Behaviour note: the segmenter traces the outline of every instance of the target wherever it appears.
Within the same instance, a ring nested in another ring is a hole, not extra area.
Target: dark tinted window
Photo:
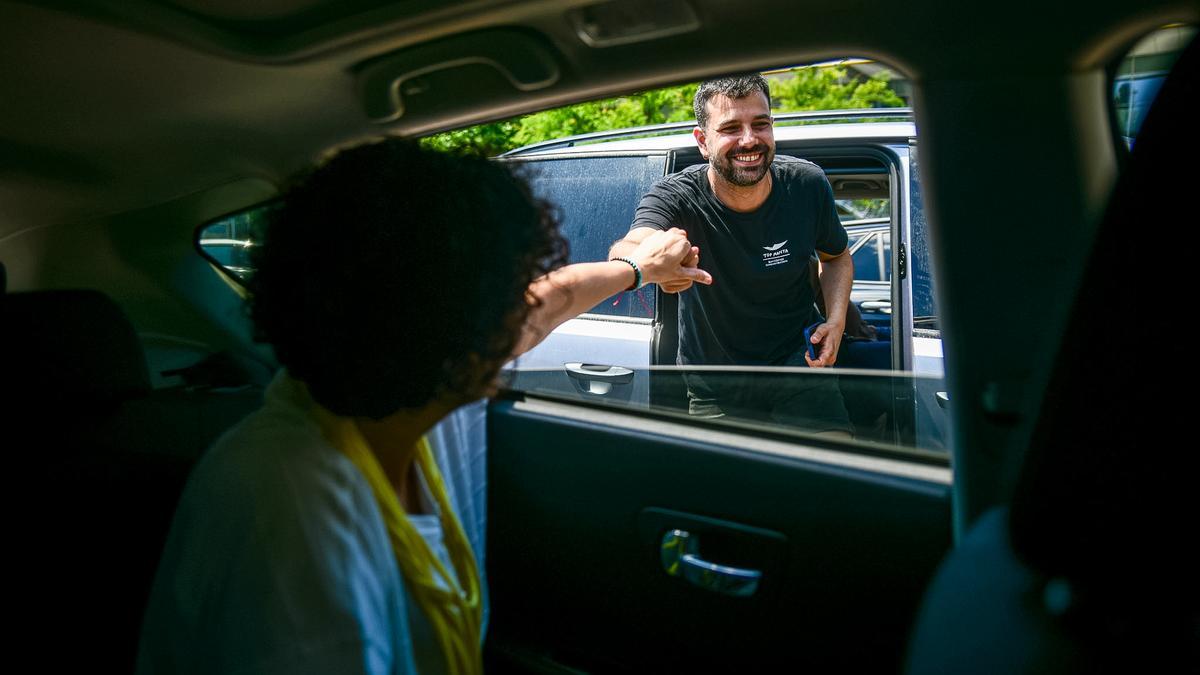
[[[665,171],[665,156],[592,157],[537,160],[525,163],[524,172],[536,196],[557,206],[562,231],[570,246],[570,263],[606,261],[609,247],[627,232],[640,198]],[[623,293],[610,297],[592,309],[591,313],[623,317],[654,318],[654,288],[647,287],[635,293]]]
[[[859,281],[881,281],[879,259],[879,234],[872,234],[867,239],[853,254],[854,272],[854,280]]]
[[[866,235],[866,241],[853,253],[852,257],[854,264],[854,280],[859,281],[890,281],[890,264],[891,251],[890,232],[877,232]],[[850,247],[854,247],[853,240]],[[855,237],[856,240],[862,237]]]
[[[1146,35],[1134,45],[1117,66],[1112,94],[1115,119],[1118,131],[1130,148],[1162,84],[1175,61],[1189,42],[1196,34],[1196,27],[1187,25],[1177,24],[1162,27]]]
[[[892,254],[891,241],[891,232],[883,232],[879,238],[882,249],[882,255],[880,260],[882,277],[884,281],[891,281],[891,258]]]
[[[938,329],[937,318],[937,310],[927,222],[924,215],[922,194],[920,189],[918,151],[915,146],[910,149],[910,180],[909,201],[911,236],[911,250],[909,256],[909,266],[912,279],[912,298],[915,328]]]

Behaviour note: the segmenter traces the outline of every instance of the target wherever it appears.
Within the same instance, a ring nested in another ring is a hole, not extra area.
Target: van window
[[[519,161],[514,163],[529,182],[535,196],[553,203],[557,210],[561,231],[569,244],[569,259],[570,263],[603,261],[607,259],[609,247],[627,232],[640,197],[664,174],[666,158],[663,154],[654,155],[585,157]],[[603,301],[587,313],[604,316],[651,319],[654,314],[654,287],[646,287],[636,292],[618,294]]]
[[[909,157],[910,169],[909,209],[911,238],[909,261],[913,310],[914,331],[921,335],[931,337],[940,336],[934,278],[927,221],[925,217],[922,194],[920,189],[919,152],[917,146],[912,146]]]
[[[1118,132],[1128,147],[1132,148],[1140,128],[1164,80],[1182,51],[1196,34],[1197,30],[1195,26],[1184,24],[1171,24],[1152,31],[1137,42],[1118,63],[1112,88],[1112,98],[1114,119]]]

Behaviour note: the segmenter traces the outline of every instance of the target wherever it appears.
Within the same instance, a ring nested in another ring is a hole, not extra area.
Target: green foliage
[[[692,103],[698,84],[689,84],[643,92],[626,96],[571,105],[516,118],[443,133],[422,139],[424,146],[442,150],[467,150],[490,156],[533,143],[586,133],[693,119]],[[901,106],[905,102],[888,86],[887,77],[881,74],[868,79],[849,79],[844,67],[812,67],[794,70],[788,77],[772,77],[771,86],[776,112]]]
[[[774,81],[771,85],[774,102],[779,112],[814,110],[830,110],[901,106],[905,103],[888,85],[888,77],[882,73],[865,80],[848,79],[846,69],[841,67],[801,68],[793,72],[791,77]]]
[[[511,149],[542,141],[592,132],[692,119],[692,100],[698,85],[690,84],[644,92],[628,96],[577,104],[535,113],[519,118],[452,131],[421,139],[425,146],[441,150],[464,149],[488,155],[495,155]]]

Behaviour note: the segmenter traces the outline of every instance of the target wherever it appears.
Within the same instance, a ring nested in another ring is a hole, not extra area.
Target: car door
[[[492,607],[489,647],[495,660],[529,670],[562,665],[588,671],[660,671],[815,667],[876,672],[896,666],[922,589],[951,542],[950,463],[944,454],[832,443],[813,437],[729,421],[721,424],[635,409],[620,410],[533,392],[512,392],[488,406],[489,477],[488,562]]]
[[[557,382],[530,377],[518,363],[505,393],[488,407],[489,479],[488,568],[492,605],[488,650],[492,668],[535,672],[733,670],[820,668],[877,672],[896,668],[921,591],[951,542],[951,470],[946,450],[893,442],[831,439],[806,429],[748,419],[699,419],[676,406],[629,404],[611,396],[586,396]],[[797,377],[839,377],[850,389],[894,401],[904,391],[911,407],[916,378],[909,372],[798,373],[736,368],[719,373],[759,392],[792,385]],[[673,366],[631,367],[634,382],[653,373],[679,380]],[[893,291],[893,303],[903,307],[902,292]],[[894,180],[894,196],[908,183]]]

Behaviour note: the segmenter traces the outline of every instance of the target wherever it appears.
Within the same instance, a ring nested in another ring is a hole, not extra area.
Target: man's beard
[[[740,150],[724,156],[711,155],[710,163],[719,175],[729,183],[741,187],[749,187],[757,184],[764,178],[774,158],[774,150],[765,146],[759,146],[749,151]],[[735,165],[731,155],[741,154],[761,154],[765,157],[756,168],[742,168]]]

